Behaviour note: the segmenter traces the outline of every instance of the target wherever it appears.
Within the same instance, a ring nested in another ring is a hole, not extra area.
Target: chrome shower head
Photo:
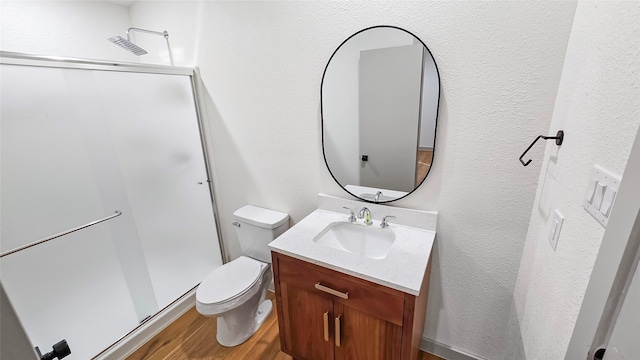
[[[147,54],[147,51],[136,45],[129,40],[124,38],[120,36],[115,36],[108,39],[108,40],[117,45],[129,51],[138,56],[142,55]]]

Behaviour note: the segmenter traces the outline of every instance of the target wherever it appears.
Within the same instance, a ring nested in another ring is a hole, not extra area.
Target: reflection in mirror
[[[436,64],[431,54],[421,40],[405,30],[389,26],[376,26],[356,33],[343,42],[333,54],[325,70],[321,90],[324,157],[330,172],[339,185],[351,194],[363,200],[373,202],[388,202],[406,196],[421,184],[426,177],[432,164],[439,97],[439,77]]]

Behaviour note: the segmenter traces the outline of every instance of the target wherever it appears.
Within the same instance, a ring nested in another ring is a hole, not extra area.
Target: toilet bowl
[[[236,346],[244,342],[254,334],[272,311],[273,305],[270,299],[266,299],[266,292],[272,280],[271,259],[267,244],[288,229],[288,215],[283,213],[248,205],[234,212],[236,230],[238,235],[238,239],[245,255],[225,264],[211,272],[200,284],[196,291],[196,309],[203,316],[217,316],[217,330],[216,339],[222,346],[231,347]]]
[[[272,301],[266,298],[266,292],[272,278],[270,265],[247,257],[242,256],[211,272],[201,283],[196,292],[196,307],[198,312],[205,316],[218,316],[216,338],[221,345],[231,347],[241,344],[253,335],[272,311]]]

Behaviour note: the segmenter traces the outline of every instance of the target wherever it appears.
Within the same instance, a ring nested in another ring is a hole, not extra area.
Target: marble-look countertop
[[[321,209],[317,209],[269,244],[270,250],[289,256],[382,285],[413,295],[419,295],[420,289],[430,256],[435,238],[435,231],[394,224],[391,218],[389,228],[395,233],[396,238],[386,257],[382,259],[373,259],[316,243],[312,239],[329,224],[335,222],[347,222],[348,214],[335,212]],[[379,227],[380,221],[374,220],[372,227]],[[359,224],[364,220],[358,219]]]

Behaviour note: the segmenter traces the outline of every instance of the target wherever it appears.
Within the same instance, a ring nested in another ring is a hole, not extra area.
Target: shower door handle
[[[95,225],[106,221],[122,215],[122,212],[118,210],[115,210],[115,214],[109,216],[68,230],[47,237],[39,240],[19,247],[6,252],[0,254],[0,258],[41,244],[55,239],[72,233]]]

